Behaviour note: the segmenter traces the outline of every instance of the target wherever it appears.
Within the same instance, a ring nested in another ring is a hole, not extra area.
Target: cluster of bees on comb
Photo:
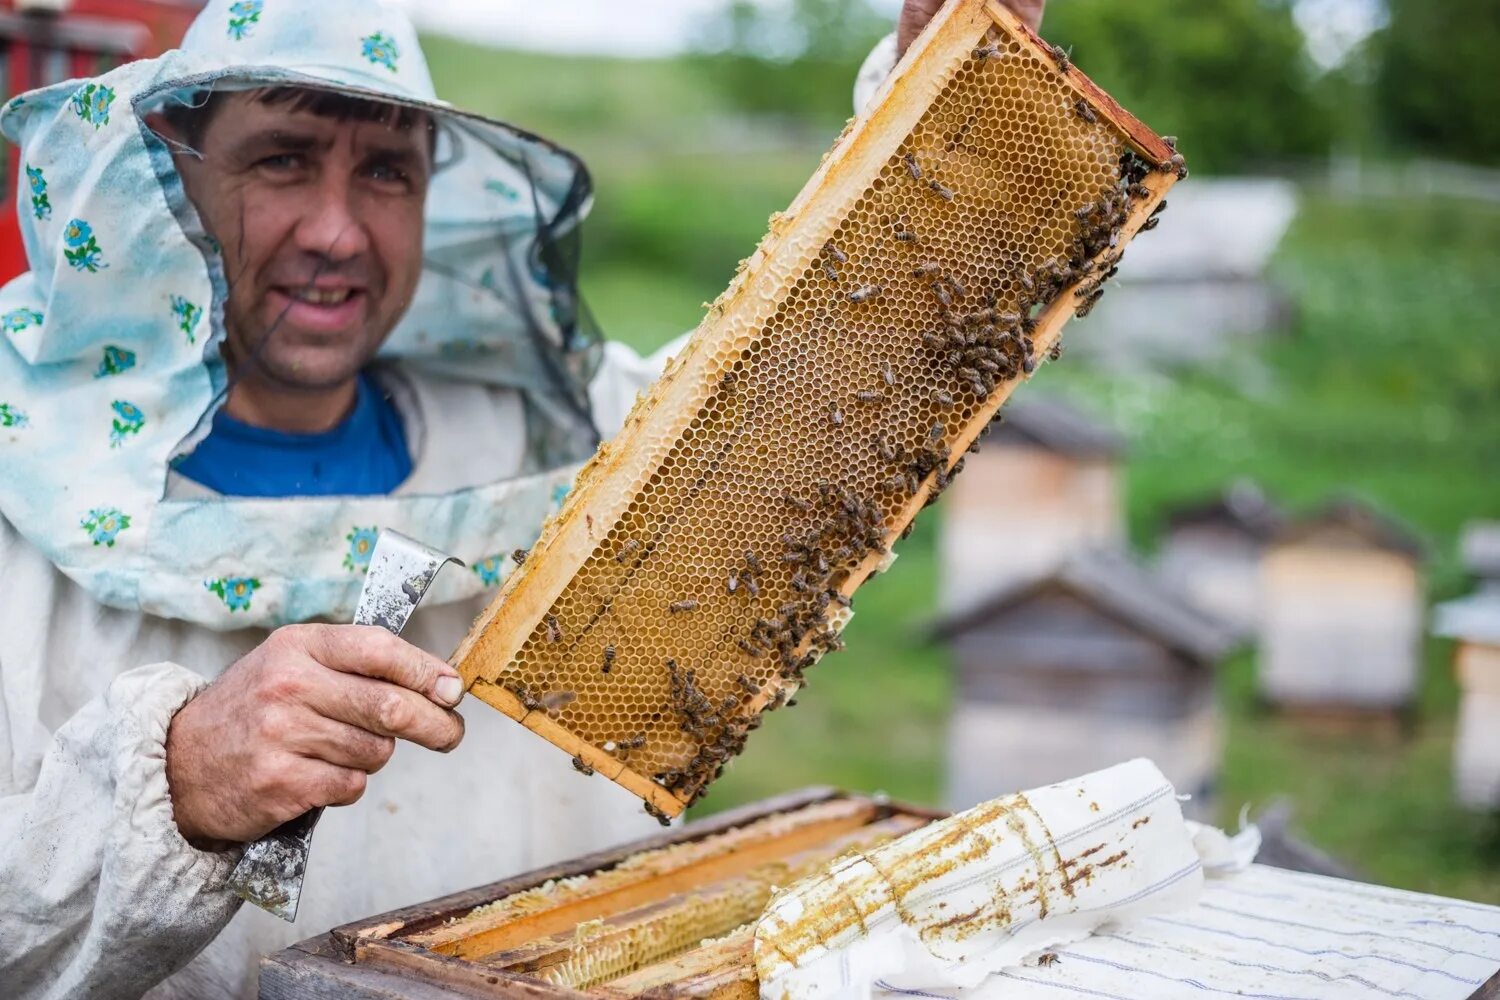
[[[809,265],[857,317],[897,291],[908,297],[907,275],[932,311],[899,332],[916,351],[921,372],[897,371],[887,360],[845,395],[818,403],[818,418],[834,429],[881,428],[849,448],[868,448],[882,472],[857,484],[836,472],[780,493],[782,535],[730,556],[731,567],[719,562],[717,585],[752,609],[747,625],[731,624],[729,660],[740,655],[743,668],[712,659],[695,670],[674,644],[657,652],[671,702],[660,710],[684,736],[675,741],[656,730],[648,754],[661,763],[639,770],[689,804],[702,796],[761,723],[762,713],[792,704],[810,665],[843,645],[839,635],[851,608],[850,578],[874,556],[887,556],[902,514],[920,496],[924,506],[933,503],[965,465],[953,453],[976,408],[1013,380],[1033,374],[1040,360],[1035,338],[1050,306],[1071,294],[1076,316],[1090,313],[1120,265],[1122,227],[1153,194],[1147,182],[1153,170],[1187,176],[1173,138],[1164,137],[1172,156],[1155,166],[1124,145],[1115,183],[1112,148],[1102,161],[1104,193],[1070,214],[1047,257],[1006,260],[963,272],[945,262],[948,243],[936,231],[929,240],[920,198],[945,211],[965,206],[966,182],[949,176],[940,150],[905,141],[892,156],[889,176],[902,186],[913,215],[886,216],[880,224],[896,246],[870,247],[836,235],[822,243]],[[668,617],[688,622],[716,597],[702,590],[663,598]],[[573,699],[568,692],[537,696],[513,680],[503,682],[527,708],[555,713]],[[625,536],[612,555],[615,563],[635,566],[652,554],[657,542]],[[738,369],[719,376],[716,395],[721,401],[754,391]],[[644,731],[599,745],[625,762],[647,743]],[[1059,111],[1092,127],[1100,114],[1085,98],[1069,96]],[[888,256],[899,247],[904,259],[899,270],[869,268],[861,257]],[[917,409],[928,415],[918,425],[887,423],[882,414]],[[549,645],[565,641],[558,618],[548,613],[541,632]],[[1004,58],[1002,47],[992,43],[972,50],[976,63]],[[607,675],[615,668],[615,645],[607,645],[597,669]],[[1066,52],[1053,46],[1050,55],[1060,75],[1070,69]],[[1165,200],[1139,228],[1156,228]],[[579,756],[573,766],[586,775],[594,770]],[[645,808],[664,823],[668,819],[648,801]],[[1054,340],[1047,354],[1056,359],[1061,345]]]

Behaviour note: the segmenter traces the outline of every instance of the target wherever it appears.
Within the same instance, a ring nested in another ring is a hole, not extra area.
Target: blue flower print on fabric
[[[253,593],[261,586],[260,579],[252,577],[225,577],[204,582],[205,588],[219,597],[231,613],[250,610]]]
[[[378,536],[378,529],[374,527],[366,528],[355,526],[346,537],[348,548],[343,561],[345,568],[351,571],[367,570]]]
[[[93,508],[80,522],[81,527],[89,534],[94,546],[113,547],[119,533],[129,528],[131,523],[131,517],[112,507]]]
[[[471,568],[478,577],[483,585],[487,587],[497,585],[501,578],[501,568],[503,564],[503,556],[495,555],[472,564]]]
[[[229,6],[229,17],[227,33],[230,38],[237,41],[242,40],[250,35],[254,26],[259,22],[264,5],[262,0],[239,0]]]
[[[113,449],[121,446],[127,436],[139,433],[145,422],[144,414],[137,406],[126,401],[117,400],[112,403],[113,416],[110,445]]]
[[[202,308],[189,301],[184,296],[172,295],[170,299],[172,313],[176,319],[179,330],[186,335],[188,342],[193,345],[196,341],[196,328],[203,314]]]
[[[0,402],[0,428],[24,428],[29,426],[29,418],[25,412],[8,403]]]
[[[392,72],[396,72],[396,62],[399,57],[399,52],[395,40],[382,32],[378,31],[361,39],[362,45],[362,55],[373,64],[382,65]]]
[[[40,326],[43,321],[43,313],[27,308],[19,308],[6,312],[0,316],[0,328],[9,334],[14,334],[22,331],[31,326]]]
[[[43,172],[40,168],[35,168],[27,164],[25,168],[31,193],[30,202],[35,219],[43,221],[50,219],[52,210],[48,193],[48,188]]]
[[[93,82],[89,82],[76,91],[71,100],[73,111],[80,119],[93,125],[96,130],[109,123],[111,106],[116,97],[116,92],[111,87]]]
[[[109,265],[102,263],[102,251],[90,226],[86,221],[79,219],[71,219],[63,231],[63,239],[65,244],[64,255],[69,264],[76,270],[95,273]]]
[[[520,191],[512,185],[500,179],[491,178],[486,180],[483,186],[485,190],[497,195],[510,202],[520,202]]]
[[[135,366],[136,362],[136,356],[134,352],[112,345],[104,347],[103,356],[99,365],[95,372],[95,379],[119,374]]]

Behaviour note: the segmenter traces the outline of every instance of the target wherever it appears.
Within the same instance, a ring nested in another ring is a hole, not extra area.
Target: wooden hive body
[[[871,107],[845,130],[817,172],[742,268],[667,372],[580,475],[571,496],[453,657],[474,694],[644,799],[649,809],[667,817],[681,812],[740,747],[761,712],[784,704],[812,660],[836,644],[847,596],[890,559],[890,546],[937,491],[1016,385],[1048,354],[1067,319],[1088,303],[1179,174],[1180,158],[998,4],[965,0],[946,6],[908,53]]]

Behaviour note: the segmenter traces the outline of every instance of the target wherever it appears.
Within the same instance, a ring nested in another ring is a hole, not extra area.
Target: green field
[[[1042,385],[1072,392],[1111,417],[1131,437],[1126,495],[1132,537],[1149,552],[1167,508],[1249,474],[1291,505],[1313,503],[1331,490],[1355,490],[1415,525],[1430,547],[1429,590],[1434,601],[1463,592],[1453,541],[1463,521],[1500,512],[1500,206],[1427,199],[1351,203],[1311,191],[1275,262],[1275,277],[1298,304],[1293,329],[1223,366],[1164,378],[1122,380],[1067,360],[1043,368]],[[815,166],[833,132],[777,141],[764,122],[738,121],[717,105],[688,62],[636,62],[495,53],[436,39],[429,48],[440,93],[467,107],[505,116],[574,147],[594,165],[599,199],[585,238],[584,291],[607,334],[646,349],[692,326],[764,232],[766,215],[785,206]],[[1500,820],[1465,815],[1450,803],[1450,759],[1455,701],[1446,642],[1430,642],[1419,723],[1410,739],[1320,737],[1255,711],[1252,656],[1227,664],[1222,688],[1230,725],[1221,789],[1227,823],[1245,801],[1257,807],[1282,794],[1295,806],[1294,826],[1320,847],[1381,882],[1500,903]],[[808,784],[827,783],[929,803],[941,801],[943,727],[950,691],[946,655],[920,641],[936,592],[935,519],[939,507],[900,548],[897,569],[861,589],[846,651],[815,668],[796,708],[774,715],[702,807],[700,813]]]

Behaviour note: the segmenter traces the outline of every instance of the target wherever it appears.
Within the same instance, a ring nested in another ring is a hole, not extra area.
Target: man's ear
[[[167,115],[159,111],[147,114],[144,119],[148,128],[161,138],[173,155],[186,154],[201,156],[194,148],[183,129]]]

